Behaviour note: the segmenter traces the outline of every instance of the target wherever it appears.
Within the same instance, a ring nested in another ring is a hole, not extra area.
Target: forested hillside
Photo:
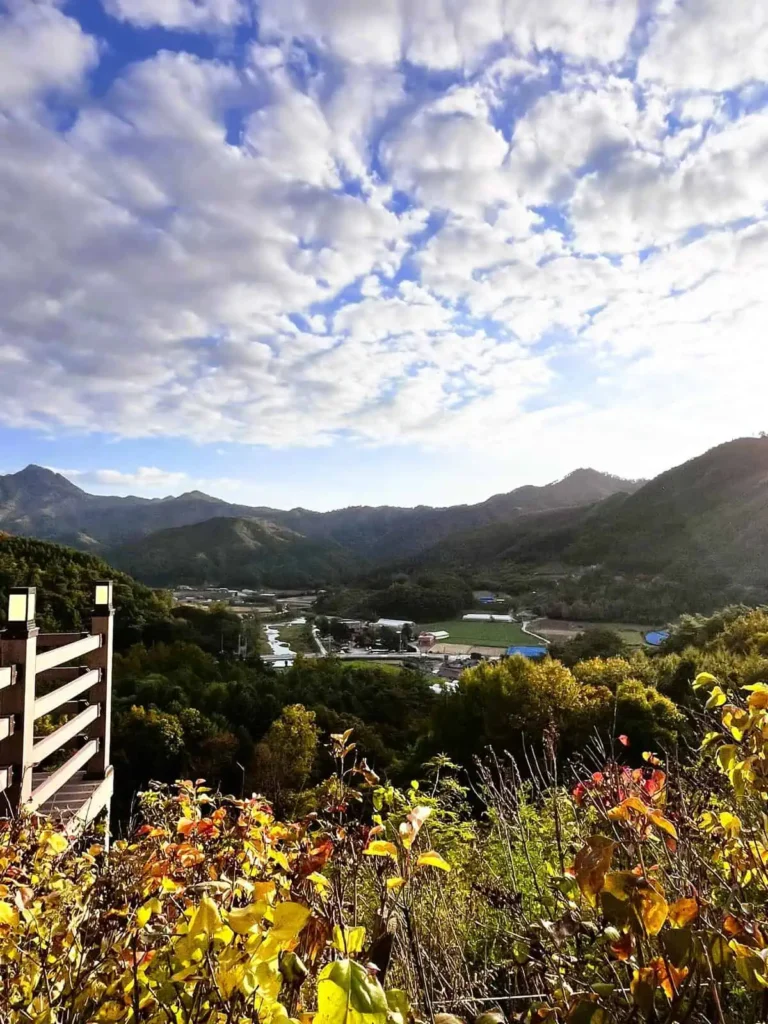
[[[37,622],[43,630],[50,632],[87,629],[94,596],[93,582],[109,578],[114,581],[114,601],[120,612],[116,622],[116,643],[125,644],[140,639],[147,628],[169,617],[171,608],[170,597],[155,592],[114,568],[100,558],[52,543],[0,533],[0,627],[5,622],[8,588],[14,586],[37,586]]]
[[[109,557],[115,564],[147,583],[156,586],[207,584],[234,588],[271,586],[275,580],[284,588],[313,588],[348,578],[365,567],[361,560],[334,542],[313,540],[268,521],[219,517],[194,525],[159,531],[139,540],[112,550]]]
[[[474,569],[507,563],[536,565],[560,561],[578,567],[601,563],[623,572],[663,573],[672,577],[676,572],[708,574],[744,584],[768,582],[768,446],[768,438],[744,438],[724,444],[644,484],[632,493],[616,494],[602,501],[571,509],[535,514],[455,535],[418,557],[419,566],[456,565]]]

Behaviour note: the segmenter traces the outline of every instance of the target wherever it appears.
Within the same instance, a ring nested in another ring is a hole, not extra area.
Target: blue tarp
[[[531,658],[536,658],[544,656],[547,652],[547,648],[542,646],[514,645],[507,648],[507,655],[513,655],[517,654]]]
[[[669,638],[669,632],[659,630],[661,631],[653,631],[646,634],[645,639],[647,643],[653,646],[660,646],[663,642]]]

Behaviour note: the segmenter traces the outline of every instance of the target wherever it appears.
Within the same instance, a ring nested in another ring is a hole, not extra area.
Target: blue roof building
[[[513,645],[507,648],[507,655],[513,655],[517,654],[533,659],[542,657],[546,655],[548,649],[544,646],[535,645]]]

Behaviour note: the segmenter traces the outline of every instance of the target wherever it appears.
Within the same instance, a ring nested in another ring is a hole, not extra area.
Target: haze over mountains
[[[58,473],[35,466],[0,478],[0,530],[58,541],[101,553],[116,565],[155,585],[208,582],[234,586],[262,585],[296,587],[337,583],[380,566],[420,571],[448,569],[469,573],[503,564],[584,566],[603,565],[619,572],[689,576],[695,574],[761,586],[768,583],[768,438],[744,438],[721,445],[649,482],[631,481],[582,468],[544,487],[525,486],[476,504],[443,508],[353,507],[322,513],[299,508],[283,510],[235,505],[196,491],[162,499],[89,495]]]

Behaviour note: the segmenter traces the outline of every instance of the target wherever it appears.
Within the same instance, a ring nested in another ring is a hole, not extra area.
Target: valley
[[[578,622],[664,623],[682,612],[709,611],[726,602],[758,603],[768,598],[768,438],[742,438],[719,446],[647,482],[623,479],[582,468],[546,486],[522,486],[479,503],[442,508],[352,507],[329,512],[236,506],[198,491],[161,499],[90,495],[57,473],[35,466],[0,478],[0,530],[64,543],[103,556],[111,563],[152,587],[204,586],[257,591],[292,588],[317,593],[317,612],[336,615],[406,616],[420,622],[441,622],[475,607],[470,592],[483,588],[507,594],[509,606],[526,616]]]

